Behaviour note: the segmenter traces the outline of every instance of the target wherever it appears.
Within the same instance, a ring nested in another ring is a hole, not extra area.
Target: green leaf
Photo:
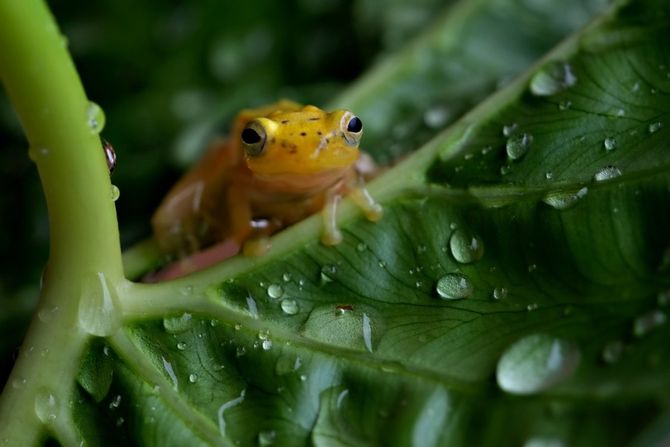
[[[345,200],[339,217],[345,240],[335,248],[320,245],[318,215],[274,236],[272,252],[261,258],[238,257],[179,280],[156,284],[138,284],[97,277],[123,313],[123,327],[90,347],[78,374],[79,387],[66,396],[36,395],[43,430],[65,444],[75,431],[87,444],[192,445],[659,445],[667,442],[670,371],[668,336],[670,217],[670,51],[667,47],[670,10],[661,0],[614,5],[543,56],[551,45],[605,7],[601,2],[571,2],[541,7],[532,2],[492,1],[459,2],[405,50],[390,55],[335,102],[360,111],[370,131],[371,151],[379,161],[397,158],[424,141],[428,142],[371,183],[371,193],[383,203],[385,215],[379,223],[368,222]],[[138,275],[155,264],[158,256],[145,244],[126,258]],[[49,418],[55,402],[69,400],[72,419]]]

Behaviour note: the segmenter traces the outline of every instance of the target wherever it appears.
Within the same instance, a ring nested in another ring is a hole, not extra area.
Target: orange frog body
[[[235,119],[230,138],[215,141],[202,160],[173,187],[153,216],[152,224],[157,241],[164,252],[184,257],[210,246],[227,246],[227,257],[243,248],[245,254],[260,255],[267,249],[267,236],[316,212],[321,211],[324,225],[321,241],[328,246],[338,244],[342,238],[336,224],[336,210],[339,199],[347,193],[363,209],[368,219],[374,221],[381,217],[382,209],[366,191],[360,166],[361,154],[358,147],[362,132],[362,121],[347,110],[325,112],[314,106],[304,106],[288,101],[280,102],[256,109],[243,110]]]

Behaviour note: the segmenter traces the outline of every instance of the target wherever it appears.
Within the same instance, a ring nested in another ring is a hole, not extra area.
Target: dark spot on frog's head
[[[289,150],[290,155],[291,154],[293,154],[297,153],[297,148],[296,146],[292,146]]]
[[[317,131],[317,135],[321,136],[322,134],[322,132],[321,131]]]
[[[313,117],[308,119],[310,121],[318,121],[322,118],[318,117]]]
[[[302,136],[306,136],[307,135],[306,132],[301,132],[300,135]]]
[[[276,141],[276,139],[274,136],[271,140],[271,142],[273,145]]]
[[[281,120],[281,124],[287,124],[289,121],[290,120]]]
[[[285,140],[284,139],[281,143],[281,147],[284,148],[288,147],[287,146],[287,144]]]
[[[325,138],[325,142],[327,145],[330,141],[329,138]]]

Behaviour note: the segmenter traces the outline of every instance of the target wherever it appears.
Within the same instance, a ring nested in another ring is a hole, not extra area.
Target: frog
[[[383,214],[382,206],[370,195],[365,183],[375,170],[370,158],[358,148],[364,130],[361,119],[348,110],[340,109],[328,112],[312,105],[303,105],[286,99],[269,105],[243,110],[234,118],[228,138],[215,138],[201,160],[173,186],[155,212],[151,221],[155,237],[162,252],[182,258],[199,253],[201,258],[191,270],[241,252],[250,256],[261,256],[270,249],[269,236],[320,211],[323,225],[320,242],[328,246],[338,245],[344,239],[336,221],[339,201],[345,196],[350,197],[370,221],[378,222]]]

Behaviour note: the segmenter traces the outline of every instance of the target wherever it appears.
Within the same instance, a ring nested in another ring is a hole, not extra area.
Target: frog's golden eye
[[[346,113],[343,117],[341,124],[343,134],[346,142],[350,145],[354,146],[358,144],[362,135],[362,131],[363,127],[362,121],[356,116],[350,113]]]
[[[267,137],[264,127],[258,121],[251,121],[244,129],[241,134],[241,140],[246,154],[251,157],[256,157],[262,155],[265,150]]]

